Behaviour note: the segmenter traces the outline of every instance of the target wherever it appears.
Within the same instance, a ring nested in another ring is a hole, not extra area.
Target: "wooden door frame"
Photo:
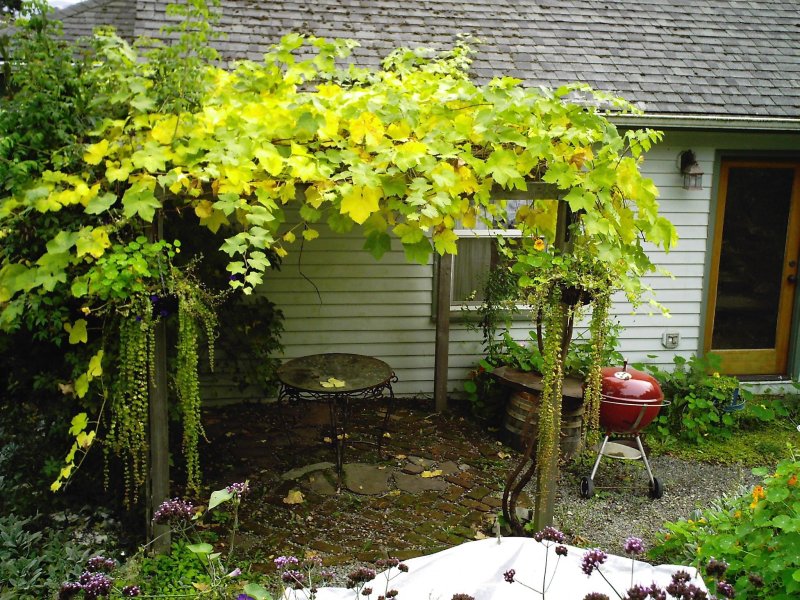
[[[782,355],[774,355],[774,350],[748,350],[747,363],[753,366],[752,372],[744,373],[738,365],[745,359],[739,358],[737,350],[715,350],[711,348],[717,299],[720,259],[727,198],[729,169],[733,167],[793,168],[794,176],[787,227],[786,246],[781,275],[784,282],[790,274],[800,274],[800,265],[789,267],[790,260],[800,261],[800,158],[789,158],[721,157],[719,164],[719,179],[717,187],[717,204],[711,248],[708,293],[705,313],[704,351],[717,353],[723,357],[723,365],[728,362],[728,368],[740,374],[767,375],[783,375],[789,372],[790,365],[791,343],[796,325],[793,320],[798,293],[796,283],[793,298],[781,297],[776,321],[789,323],[789,327],[776,329],[775,349],[786,348]]]
[[[797,275],[800,270],[799,266],[789,267],[790,260],[800,261],[800,158],[788,158],[722,157],[719,163],[719,182],[717,188],[717,204],[711,249],[708,294],[705,313],[704,350],[722,356],[724,369],[727,355],[730,369],[738,374],[753,375],[785,375],[790,371],[789,357],[794,326],[792,319],[798,294],[796,284],[793,298],[781,297],[778,307],[777,323],[788,323],[786,328],[777,327],[775,334],[775,350],[747,350],[747,363],[753,367],[746,374],[737,364],[743,360],[737,356],[744,351],[732,350],[715,350],[711,348],[714,329],[714,318],[717,302],[717,288],[719,281],[719,270],[728,188],[728,177],[731,168],[748,167],[767,169],[792,168],[794,172],[787,227],[786,244],[781,275],[783,281],[791,274]]]

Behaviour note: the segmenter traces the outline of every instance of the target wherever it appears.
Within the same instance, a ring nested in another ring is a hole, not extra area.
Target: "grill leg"
[[[639,435],[637,434],[635,438],[637,443],[638,448],[640,452],[648,474],[651,485],[654,485],[654,477],[648,460],[646,455]]]
[[[598,455],[595,462],[589,479],[594,480],[597,471],[601,460],[603,455],[604,450],[609,440],[610,436],[606,435],[598,453]]]

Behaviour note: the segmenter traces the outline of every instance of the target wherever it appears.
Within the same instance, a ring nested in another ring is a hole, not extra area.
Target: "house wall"
[[[306,244],[301,252],[297,241],[277,273],[271,273],[260,291],[283,310],[286,318],[283,339],[285,359],[324,351],[367,354],[383,359],[392,366],[400,379],[395,387],[397,394],[433,394],[435,324],[432,319],[434,288],[434,263],[423,266],[407,263],[400,244],[394,239],[392,249],[378,262],[362,248],[364,239],[357,227],[348,234],[335,234],[320,226],[320,238]],[[661,212],[677,226],[681,241],[670,253],[652,250],[653,261],[673,274],[648,277],[657,299],[671,311],[669,319],[645,303],[635,310],[621,298],[617,298],[612,312],[624,328],[619,348],[630,362],[650,360],[663,365],[671,365],[675,352],[688,356],[701,350],[709,248],[716,193],[716,176],[721,153],[750,149],[769,153],[800,148],[799,136],[719,133],[670,133],[647,156],[642,169],[660,187]],[[448,389],[459,393],[465,377],[481,355],[480,336],[463,323],[452,322]],[[678,152],[690,148],[695,151],[704,174],[703,191],[685,191],[677,167]],[[660,337],[667,330],[680,333],[680,344],[676,351],[664,349]],[[514,336],[526,340],[531,323],[523,318],[515,323]]]

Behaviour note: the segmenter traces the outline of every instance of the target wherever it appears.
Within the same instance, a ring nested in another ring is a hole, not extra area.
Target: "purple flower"
[[[760,588],[764,586],[764,582],[762,577],[755,573],[749,573],[748,578],[749,582],[755,587]]]
[[[464,594],[458,593],[453,595],[451,600],[475,600],[475,598],[467,594]]]
[[[226,491],[230,493],[235,495],[237,499],[240,499],[246,495],[249,491],[249,481],[234,483],[226,487]]]
[[[359,584],[362,584],[375,578],[376,572],[372,569],[365,567],[360,567],[347,575],[347,581],[346,588],[351,589]]]
[[[106,558],[102,556],[96,556],[89,559],[86,566],[87,570],[91,572],[111,572],[116,566],[116,561],[110,558]]]
[[[386,595],[387,598],[394,598],[399,595],[399,591],[397,590],[392,589],[387,592]]]
[[[554,527],[548,526],[534,534],[534,538],[537,542],[541,542],[544,540],[559,543],[564,543],[565,539],[565,535],[560,531]]]
[[[243,593],[244,594],[239,594],[236,599],[237,600],[255,600],[255,599],[248,595]]]
[[[81,575],[79,580],[84,592],[84,598],[88,600],[94,600],[100,596],[108,596],[112,584],[112,580],[108,576],[103,573],[94,573],[87,571]]]
[[[626,595],[624,596],[623,600],[647,600],[647,598],[650,593],[650,589],[644,587],[640,585],[635,585],[627,591]]]
[[[275,559],[274,558],[274,563],[278,569],[282,569],[289,565],[295,565],[299,564],[299,560],[293,556],[281,556]]]
[[[141,590],[139,586],[134,585],[130,585],[122,588],[121,592],[123,597],[137,597],[141,595]]]
[[[293,588],[299,590],[304,588],[305,582],[305,575],[299,571],[293,570],[288,570],[283,572],[281,578],[284,583],[291,584]]]
[[[81,584],[77,582],[66,582],[61,585],[59,591],[58,596],[58,600],[68,600],[72,598],[80,592],[83,588]]]
[[[654,583],[652,583],[649,589],[649,593],[652,600],[667,600],[667,596],[666,592],[659,587]]]
[[[598,548],[595,548],[587,551],[583,556],[581,567],[582,571],[589,577],[595,569],[605,562],[607,558],[607,554]]]
[[[567,556],[568,552],[568,550],[566,546],[560,545],[555,546],[555,551],[556,555],[561,556]]]
[[[723,560],[718,560],[712,557],[708,561],[706,565],[706,571],[708,575],[719,578],[719,577],[723,576],[729,565]]]
[[[227,574],[227,577],[232,578],[238,577],[242,573],[241,569],[237,567]]]
[[[629,537],[625,541],[623,547],[626,554],[632,555],[638,555],[644,553],[644,543],[642,539],[637,537]]]
[[[153,521],[157,524],[161,524],[176,523],[184,521],[189,521],[193,518],[194,506],[190,503],[177,498],[163,502],[156,511],[153,517]]]
[[[726,598],[735,598],[735,590],[733,586],[729,583],[725,581],[719,581],[717,585],[717,593],[722,596]]]
[[[369,587],[365,587],[361,592],[361,595],[365,596],[369,596],[371,595],[373,590]]]
[[[514,578],[516,573],[514,569],[510,569],[504,573],[504,580],[509,583],[514,583]]]
[[[583,600],[610,600],[610,598],[606,595],[601,593],[595,592],[591,592],[585,596]]]
[[[334,574],[332,571],[325,569],[327,570],[321,570],[319,574],[321,579],[324,581],[332,580],[334,578]]]

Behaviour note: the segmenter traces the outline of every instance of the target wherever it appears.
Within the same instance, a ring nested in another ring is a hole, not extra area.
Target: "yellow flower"
[[[545,249],[545,243],[543,239],[541,238],[537,238],[534,243],[534,249],[538,251],[541,251]]]
[[[85,315],[89,315],[91,311],[91,310],[88,306],[84,306],[79,310]]]
[[[755,486],[752,493],[753,497],[756,501],[760,499],[766,498],[766,494],[764,490],[763,486],[759,485]]]
[[[718,372],[714,372],[713,375],[713,377],[718,378],[720,378],[720,373]]]

